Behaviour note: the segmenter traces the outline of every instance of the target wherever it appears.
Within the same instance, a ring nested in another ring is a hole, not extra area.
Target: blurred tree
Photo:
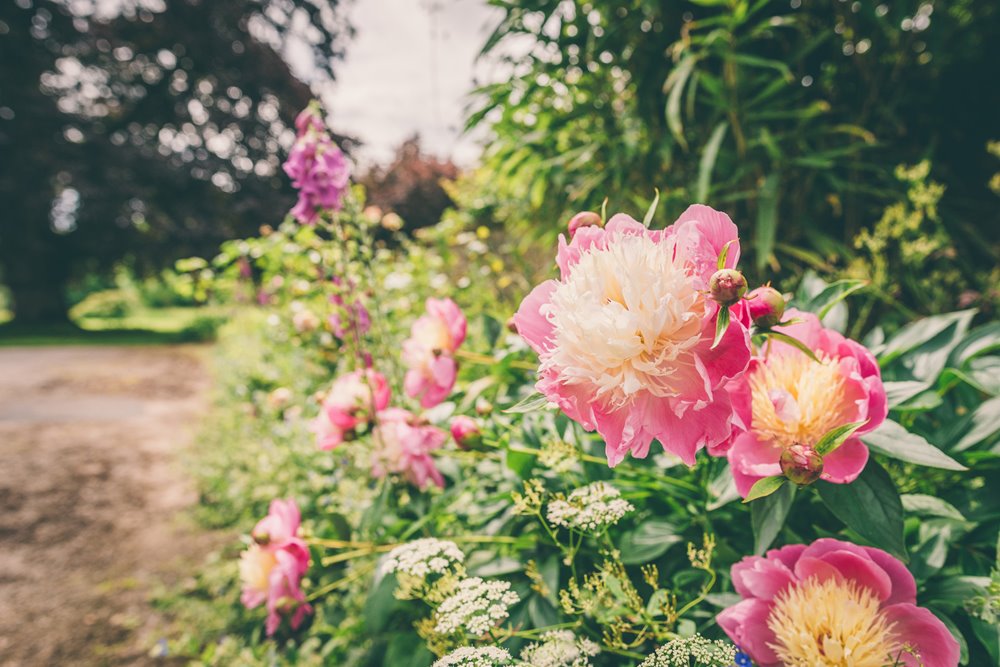
[[[982,146],[997,135],[1000,88],[995,84],[1000,53],[1000,5],[994,2],[916,0],[873,2],[758,0],[496,0],[502,18],[482,51],[495,62],[506,64],[509,75],[479,89],[469,125],[489,128],[494,137],[484,159],[485,194],[525,238],[559,232],[573,211],[598,209],[607,196],[610,210],[643,213],[657,186],[661,191],[659,222],[671,221],[690,201],[708,202],[729,212],[744,231],[744,246],[760,276],[807,265],[830,272],[832,258],[850,255],[850,244],[862,228],[875,224],[887,204],[906,199],[905,188],[893,176],[895,165],[931,159],[934,177],[946,185],[941,218],[955,239],[969,239],[957,255],[967,257],[968,274],[997,261],[997,246],[979,242],[994,235],[1000,220],[987,188],[992,166]]]
[[[442,161],[421,151],[420,136],[414,135],[399,146],[392,162],[386,166],[374,166],[359,180],[366,188],[368,204],[377,206],[386,212],[393,212],[400,216],[405,224],[405,228],[411,230],[426,227],[437,223],[446,209],[454,204],[442,185],[442,181],[456,179],[459,169],[449,160]]]
[[[105,269],[126,256],[141,270],[158,268],[179,257],[214,252],[221,240],[249,233],[262,223],[284,216],[294,199],[280,168],[279,151],[293,140],[292,119],[313,96],[307,83],[295,77],[280,53],[294,47],[302,62],[299,71],[312,73],[315,80],[332,79],[331,65],[341,55],[340,44],[350,32],[333,0],[6,0],[0,3],[0,260],[19,322],[66,319],[65,285],[76,272]]]

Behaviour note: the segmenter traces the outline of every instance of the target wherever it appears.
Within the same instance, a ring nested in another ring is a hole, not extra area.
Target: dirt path
[[[202,348],[188,347],[100,347],[0,348],[0,665],[125,665],[162,664],[148,656],[164,629],[164,620],[149,609],[149,592],[163,582],[175,581],[217,544],[220,538],[198,531],[182,511],[196,501],[195,492],[181,469],[178,453],[190,444],[208,388]]]

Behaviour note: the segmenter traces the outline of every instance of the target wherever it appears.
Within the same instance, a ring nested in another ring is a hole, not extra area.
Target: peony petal
[[[767,558],[753,556],[745,558],[731,567],[731,574],[735,590],[744,598],[752,597],[769,601],[773,599],[776,595],[795,583],[795,576],[791,569],[780,561]]]
[[[892,582],[888,574],[876,563],[865,554],[864,556],[845,550],[828,552],[819,559],[834,567],[847,579],[855,582],[860,586],[868,588],[882,601],[888,600],[892,592]]]
[[[889,597],[884,601],[885,606],[900,603],[916,604],[916,584],[913,575],[900,560],[880,549],[872,547],[862,547],[867,554],[887,575],[891,582],[892,591]]]
[[[832,564],[828,563],[822,559],[804,555],[797,562],[795,568],[795,573],[798,578],[803,580],[813,578],[820,582],[824,582],[831,579],[838,581],[843,581],[846,577]]]
[[[759,667],[771,667],[778,664],[778,657],[768,645],[775,642],[774,634],[766,624],[772,608],[771,603],[756,599],[746,599],[724,610],[715,618],[720,627],[740,649],[747,653]]]
[[[688,207],[673,225],[674,237],[680,245],[683,245],[689,260],[696,268],[696,274],[706,282],[717,269],[717,260],[726,244],[730,243],[724,268],[735,268],[738,263],[740,252],[737,227],[726,214],[704,205],[696,204]]]
[[[866,445],[860,440],[856,438],[851,438],[846,441],[833,452],[824,457],[822,479],[834,483],[849,483],[854,481],[864,469],[869,457],[869,451]]]
[[[958,642],[941,620],[928,610],[908,603],[900,603],[883,608],[883,613],[892,625],[895,636],[903,643],[916,648],[919,654],[919,659],[915,656],[904,654],[900,658],[907,667],[958,667],[960,656],[960,648]]]
[[[536,353],[541,354],[549,350],[552,344],[553,326],[541,312],[542,307],[548,304],[552,293],[558,287],[558,282],[554,280],[548,280],[535,287],[523,301],[513,319],[518,333]]]

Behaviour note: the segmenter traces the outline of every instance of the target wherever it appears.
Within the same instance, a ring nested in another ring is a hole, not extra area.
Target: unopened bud
[[[475,412],[481,416],[489,415],[493,410],[493,404],[487,400],[483,398],[478,398],[475,404]]]
[[[506,329],[512,333],[517,333],[517,328],[516,323],[514,317],[510,317],[506,322]]]
[[[712,299],[724,306],[730,306],[737,303],[747,291],[747,283],[742,273],[734,269],[721,269],[712,275],[709,282],[709,288]]]
[[[481,445],[482,437],[480,429],[476,421],[471,417],[464,415],[459,415],[453,418],[450,428],[451,433],[457,445],[464,450],[472,450],[476,449]]]
[[[751,318],[758,327],[765,328],[773,327],[780,322],[785,310],[786,303],[783,295],[770,285],[766,285],[755,289],[748,294],[746,299],[748,311]]]
[[[269,533],[265,532],[252,532],[251,536],[255,543],[261,546],[267,546],[270,542],[270,537]]]
[[[601,216],[593,212],[586,211],[575,214],[568,223],[568,231],[571,238],[581,227],[595,226],[602,227],[603,223]]]
[[[784,450],[780,457],[780,464],[782,472],[788,480],[800,486],[805,486],[811,484],[819,479],[823,470],[823,459],[812,447],[799,444],[794,444]]]

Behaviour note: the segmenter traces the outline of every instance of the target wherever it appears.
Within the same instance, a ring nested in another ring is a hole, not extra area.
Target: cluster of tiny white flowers
[[[729,667],[734,664],[736,657],[736,648],[730,644],[720,640],[711,641],[697,634],[691,637],[674,640],[659,648],[642,662],[639,667],[688,667],[692,665],[706,667]]]
[[[474,648],[470,647],[463,647],[453,651],[435,662],[432,667],[502,667],[512,664],[512,656],[504,649],[491,646]]]
[[[432,538],[422,538],[399,546],[389,552],[381,567],[384,573],[397,572],[423,579],[432,574],[445,574],[453,571],[464,562],[465,555],[454,542]]]
[[[545,632],[541,637],[541,642],[529,644],[521,653],[520,659],[532,667],[591,667],[590,658],[601,652],[598,644],[586,638],[578,638],[572,631],[566,630]]]
[[[517,603],[520,599],[516,592],[510,590],[510,583],[503,581],[485,581],[477,576],[460,581],[452,594],[443,601],[437,610],[435,631],[442,634],[449,634],[463,629],[471,635],[480,636],[509,616],[509,607]]]
[[[564,500],[555,500],[549,503],[547,517],[552,524],[585,532],[592,532],[615,524],[629,512],[634,510],[633,505],[622,498],[619,490],[604,482],[598,481],[575,490]]]

